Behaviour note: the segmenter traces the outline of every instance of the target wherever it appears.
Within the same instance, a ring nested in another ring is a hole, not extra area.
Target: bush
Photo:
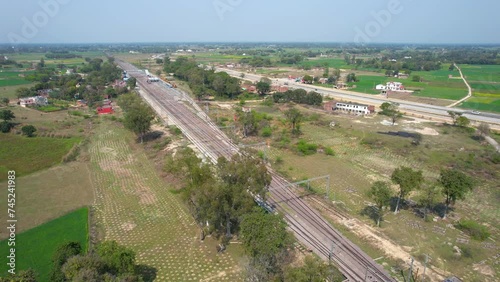
[[[35,132],[38,130],[32,125],[26,125],[21,128],[23,135],[26,135],[28,137],[33,137]]]
[[[326,149],[325,147],[325,151],[324,149],[326,155],[333,156],[335,155],[335,153],[333,149],[328,147]]]
[[[305,155],[312,155],[316,153],[319,145],[307,143],[306,141],[302,140],[300,140],[297,144],[297,151]]]
[[[11,132],[9,131],[13,128],[13,124],[9,122],[5,121],[1,121],[3,122],[0,122],[0,130],[2,133],[6,133]]]
[[[461,230],[468,234],[469,235],[474,239],[476,240],[483,241],[489,238],[490,234],[487,229],[486,226],[484,226],[472,220],[463,220],[458,222],[455,226],[456,228]]]
[[[262,131],[261,136],[264,137],[270,137],[272,134],[272,129],[270,127],[266,127],[262,129]]]

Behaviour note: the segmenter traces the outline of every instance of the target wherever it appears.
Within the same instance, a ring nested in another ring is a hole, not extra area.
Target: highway
[[[353,101],[378,106],[385,102],[397,102],[401,111],[406,111],[419,114],[428,118],[442,117],[451,120],[447,112],[451,110],[463,113],[464,116],[475,122],[484,122],[493,125],[497,128],[500,126],[500,114],[486,113],[474,114],[470,111],[461,109],[437,106],[401,100],[384,98],[379,96],[335,89],[312,85],[302,84],[286,78],[281,78],[279,79],[272,79],[273,84],[285,85],[286,82],[289,88],[294,89],[301,88],[307,91],[315,91],[325,96],[349,101]],[[241,79],[242,72],[230,69],[222,68],[216,68],[216,72],[225,72],[234,77]],[[256,81],[260,81],[263,76],[249,73],[244,73],[244,80]]]
[[[331,259],[344,275],[351,281],[386,282],[395,280],[382,267],[334,228],[315,209],[310,206],[292,190],[289,182],[268,167],[273,179],[269,188],[268,204],[276,208],[284,217],[290,229],[301,243],[325,260]],[[229,159],[235,154],[239,154],[239,149],[209,118],[188,95],[176,89],[169,88],[164,82],[148,83],[146,74],[132,65],[116,59],[119,66],[130,75],[136,78],[142,98],[157,112],[158,116],[175,124],[209,161],[216,164],[218,157],[222,156]]]

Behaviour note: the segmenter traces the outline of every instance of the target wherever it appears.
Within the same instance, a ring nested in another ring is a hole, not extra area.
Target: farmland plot
[[[240,280],[240,270],[231,253],[216,254],[215,242],[210,239],[200,242],[199,229],[181,201],[157,175],[154,167],[147,158],[145,153],[139,149],[134,151],[128,142],[132,142],[132,136],[123,129],[103,122],[94,137],[90,147],[90,155],[96,198],[94,207],[97,226],[105,240],[114,240],[136,251],[138,263],[155,268],[157,281],[231,281]],[[232,246],[228,249],[237,248]]]

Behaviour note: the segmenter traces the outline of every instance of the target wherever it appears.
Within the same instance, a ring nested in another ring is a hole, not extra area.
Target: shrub
[[[329,147],[327,147],[326,149],[325,147],[325,151],[324,149],[326,155],[333,156],[335,155],[335,153],[333,149]]]
[[[10,131],[13,127],[12,123],[11,123],[7,121],[3,121],[1,122],[0,123],[0,130],[2,133],[6,133],[10,132]]]
[[[266,127],[262,129],[262,134],[261,132],[262,137],[270,137],[272,134],[272,129],[270,127]]]
[[[302,140],[300,140],[297,144],[297,151],[305,155],[311,155],[316,153],[319,145],[307,143],[306,141]]]
[[[486,227],[472,220],[460,220],[455,226],[456,228],[461,230],[470,235],[473,239],[477,240],[482,241],[486,240],[490,235]]]
[[[23,135],[26,135],[28,137],[33,137],[35,132],[38,130],[32,125],[26,125],[21,128]]]

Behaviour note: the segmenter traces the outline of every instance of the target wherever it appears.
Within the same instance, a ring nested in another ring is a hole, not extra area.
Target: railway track
[[[271,169],[272,181],[269,188],[269,195],[268,204],[275,206],[283,215],[289,226],[299,241],[324,259],[330,259],[334,262],[345,277],[350,281],[358,281],[381,282],[395,281],[383,268],[356,246],[331,226],[317,211],[312,208],[290,188],[291,184]],[[148,83],[146,74],[142,72],[132,65],[122,61],[116,60],[120,67],[136,78],[139,85],[142,89],[141,96],[162,116],[167,116],[204,155],[211,162],[216,163],[219,157],[224,157],[228,159],[239,152],[239,148],[229,139],[187,95],[180,91],[168,87],[163,83]],[[184,103],[191,104],[190,108]]]

